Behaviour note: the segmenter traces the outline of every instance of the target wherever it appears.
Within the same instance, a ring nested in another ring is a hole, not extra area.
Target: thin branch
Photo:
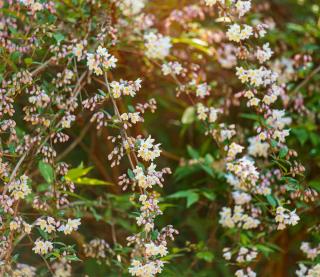
[[[62,159],[70,153],[82,140],[90,128],[91,124],[90,123],[85,126],[75,140],[70,144],[68,148],[63,151],[56,159],[58,161]]]
[[[292,92],[294,94],[298,93],[300,89],[304,87],[316,74],[320,72],[320,65],[317,67],[304,79]]]
[[[42,64],[37,68],[33,71],[31,73],[32,76],[36,76],[37,74],[43,70],[52,62],[52,58],[51,58]]]

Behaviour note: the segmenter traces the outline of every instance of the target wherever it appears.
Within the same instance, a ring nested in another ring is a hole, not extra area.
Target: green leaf
[[[320,137],[317,133],[311,132],[310,133],[310,139],[313,145],[316,146],[320,144]]]
[[[39,192],[43,192],[47,191],[50,185],[46,183],[47,184],[41,184],[37,186],[37,191]]]
[[[83,261],[80,259],[75,255],[68,255],[66,256],[65,256],[67,260],[72,261]]]
[[[135,176],[132,170],[130,168],[129,170],[128,168],[127,173],[130,179],[133,179],[131,180],[135,179]]]
[[[272,253],[276,251],[272,248],[266,245],[260,244],[258,244],[254,246],[256,247],[256,248],[262,252],[265,256],[270,256],[268,255]]]
[[[78,178],[73,180],[74,183],[78,184],[95,186],[98,185],[113,185],[113,183],[104,181],[102,180],[97,179],[93,178],[83,177],[82,178]]]
[[[189,145],[187,147],[188,154],[189,154],[191,158],[196,159],[200,158],[200,156],[198,152],[196,151],[198,150],[196,150]]]
[[[25,58],[24,61],[27,66],[28,66],[32,64],[33,60],[32,58],[28,57],[29,58]]]
[[[302,146],[305,144],[309,137],[309,133],[306,129],[302,128],[294,128],[293,130],[292,128],[292,133],[295,134],[296,137],[299,141]]]
[[[213,191],[205,190],[200,192],[202,193],[202,195],[207,198],[207,199],[212,201],[216,199],[216,196],[214,192]]]
[[[200,251],[202,252],[198,252],[196,255],[196,257],[203,260],[207,262],[212,262],[214,258],[214,256],[212,252],[208,251]]]
[[[310,181],[309,186],[318,191],[319,193],[320,191],[320,179],[318,179]]]
[[[48,234],[44,231],[38,227],[37,228],[37,229],[42,237],[46,240],[48,240]]]
[[[48,164],[42,161],[39,161],[38,166],[39,170],[41,174],[48,183],[51,184],[54,180],[54,171],[51,165]]]
[[[10,56],[10,59],[15,63],[16,63],[20,60],[19,59],[21,56],[22,54],[18,51],[13,52]]]
[[[188,107],[184,112],[182,116],[181,122],[184,124],[190,124],[194,122],[195,118],[195,109],[192,105],[191,107]]]
[[[59,43],[64,40],[64,35],[60,33],[55,33],[53,36],[55,39],[57,43]]]
[[[279,143],[275,140],[271,139],[271,146],[274,148],[276,148],[278,144]]]
[[[241,113],[240,116],[242,118],[248,119],[256,121],[264,121],[263,117],[259,116],[260,115],[255,114]]]
[[[187,198],[187,208],[188,208],[198,201],[199,199],[199,195],[196,193],[190,193]]]
[[[211,156],[213,155],[207,154],[205,156],[205,161],[207,165],[211,165],[214,161],[214,158]]]
[[[285,158],[288,153],[288,151],[289,151],[287,146],[285,146],[281,148],[279,152],[279,157],[281,158]]]
[[[288,29],[294,31],[298,33],[305,33],[305,31],[304,27],[298,24],[292,23],[288,23],[287,26]]]
[[[201,164],[200,163],[201,168],[209,175],[214,178],[214,173],[213,169],[209,166]]]
[[[177,168],[177,169],[174,174],[176,182],[177,181],[179,181],[183,179],[200,171],[201,169],[201,167],[197,165],[190,165],[192,166],[186,165],[188,166],[184,166]]]
[[[277,202],[275,198],[270,194],[271,195],[268,195],[266,196],[267,200],[272,207],[276,207],[277,206]]]
[[[196,38],[191,38],[182,37],[178,38],[172,38],[172,42],[175,43],[179,43],[186,44],[210,56],[211,54],[212,56],[213,52],[209,47],[207,42]]]
[[[98,90],[99,94],[104,97],[108,96],[107,95],[103,90],[99,89]]]
[[[66,179],[70,181],[74,181],[74,180],[83,176],[89,173],[93,168],[94,167],[90,167],[84,168],[82,164],[78,167],[73,169],[70,169],[65,176]]]
[[[183,191],[180,191],[168,196],[168,198],[178,199],[181,198],[186,198],[187,202],[186,204],[188,208],[198,201],[199,199],[199,194],[194,190],[187,190]]]
[[[157,239],[159,236],[159,232],[157,230],[153,230],[151,233],[151,236],[152,240],[157,240]]]
[[[135,112],[135,108],[131,105],[128,105],[128,111],[134,113]]]

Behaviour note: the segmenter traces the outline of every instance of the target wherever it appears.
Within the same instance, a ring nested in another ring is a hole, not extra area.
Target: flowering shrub
[[[0,276],[141,276],[233,276],[237,277],[280,276],[320,277],[319,196],[320,187],[319,82],[320,4],[305,0],[264,1],[238,0],[168,1],[127,0],[86,1],[0,0],[0,54],[3,62],[0,66],[0,175],[1,179],[0,214],[1,243],[0,252]]]

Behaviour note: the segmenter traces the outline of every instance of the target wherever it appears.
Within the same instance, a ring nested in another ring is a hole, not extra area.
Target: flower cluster
[[[220,213],[220,218],[219,222],[222,226],[230,228],[234,228],[236,225],[238,228],[242,228],[245,230],[254,229],[258,227],[260,223],[259,219],[244,213],[244,209],[240,206],[235,206],[233,213],[231,209],[231,208],[224,207]]]
[[[145,53],[148,58],[153,59],[161,59],[161,60],[165,58],[169,55],[170,50],[172,46],[171,41],[169,37],[162,36],[161,34],[157,33],[150,32],[144,36],[145,41],[146,53]]]
[[[315,260],[318,256],[320,254],[320,250],[319,245],[317,247],[313,248],[312,248],[310,243],[308,242],[302,242],[300,249],[310,261],[308,261],[308,264],[300,263],[299,264],[299,269],[295,271],[297,277],[308,277],[319,276],[320,272],[320,268],[318,263]]]
[[[178,62],[171,62],[167,63],[164,63],[162,66],[162,73],[165,75],[173,74],[175,75],[179,75],[183,72],[183,68],[181,64]]]
[[[240,42],[240,41],[248,39],[249,37],[253,35],[253,29],[251,26],[247,25],[241,26],[238,24],[234,24],[230,26],[227,33],[226,34],[229,40],[231,41]]]
[[[136,276],[141,277],[143,276],[148,277],[156,276],[157,274],[162,272],[162,269],[164,265],[162,261],[152,262],[146,263],[148,264],[143,264],[139,261],[137,260],[133,260],[133,261],[130,268],[129,267],[129,271],[132,276]]]
[[[114,81],[110,83],[110,85],[112,93],[113,98],[118,98],[122,96],[120,95],[129,95],[132,97],[134,97],[141,87],[141,79],[138,79],[134,81],[125,81],[121,80],[120,82]]]
[[[124,15],[129,16],[133,16],[139,14],[141,11],[145,6],[146,0],[122,0],[120,1],[115,1]]]
[[[110,69],[115,67],[116,65],[117,60],[113,55],[109,54],[107,49],[102,47],[103,46],[99,46],[96,51],[95,53],[87,53],[87,65],[90,71],[92,71],[97,75],[102,75],[104,70]]]
[[[154,142],[155,140],[150,137],[152,136],[150,136],[146,139],[142,139],[139,141],[138,152],[138,157],[140,157],[145,161],[152,161],[156,158],[160,156],[161,152],[160,147],[159,149],[160,144],[154,144]]]
[[[278,224],[278,229],[281,230],[285,229],[287,225],[291,225],[293,226],[297,224],[300,219],[300,218],[296,213],[295,211],[289,211],[289,210],[282,207],[283,206],[278,206],[280,207],[277,207],[275,220]]]
[[[21,199],[27,198],[25,197],[31,193],[31,189],[28,185],[28,178],[26,175],[22,175],[19,179],[14,181],[10,182],[8,188],[9,192],[11,192],[11,196],[16,200]]]
[[[39,239],[35,242],[35,245],[32,249],[35,253],[40,255],[44,255],[51,251],[53,249],[53,245],[50,241],[46,241]]]

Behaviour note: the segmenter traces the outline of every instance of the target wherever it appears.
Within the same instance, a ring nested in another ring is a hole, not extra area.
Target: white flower
[[[127,16],[131,16],[139,14],[145,6],[146,2],[146,0],[118,0],[117,3],[120,9],[123,13],[123,14]]]
[[[164,63],[162,66],[162,72],[165,76],[170,74],[179,75],[182,73],[183,69],[182,65],[178,62],[170,62],[168,63]]]
[[[260,223],[261,222],[257,219],[244,213],[243,207],[239,206],[235,206],[234,208],[233,215],[231,208],[223,207],[219,214],[220,214],[220,218],[219,223],[223,226],[229,228],[233,228],[236,226],[240,228],[242,228],[246,230],[253,229],[257,228]]]
[[[318,264],[316,265],[309,270],[307,276],[305,277],[320,277],[320,264]]]
[[[33,0],[20,0],[20,2],[29,7],[34,14],[36,12],[44,9],[44,7],[41,3],[37,2],[36,2]]]
[[[236,53],[237,55],[237,49],[233,44],[229,43],[227,44],[222,44],[222,46],[218,48],[217,53],[217,59],[223,68],[225,68],[229,69],[234,67],[237,63],[237,58]]]
[[[272,138],[274,139],[280,141],[278,142],[284,143],[286,139],[287,135],[288,137],[290,133],[290,130],[283,130],[281,131],[277,130],[273,133]]]
[[[227,155],[227,157],[229,160],[233,160],[235,158],[237,154],[241,153],[243,151],[244,147],[238,144],[233,142],[229,147]]]
[[[231,25],[228,30],[226,34],[229,40],[231,41],[240,42],[241,40],[245,40],[249,38],[253,33],[253,29],[251,26],[244,24],[242,30],[240,25],[235,23],[236,24]]]
[[[253,260],[257,257],[258,253],[257,253],[255,248],[251,249],[253,250],[243,247],[241,247],[237,257],[236,260],[238,263],[249,262]]]
[[[262,157],[267,158],[268,156],[268,151],[270,147],[270,145],[266,142],[260,142],[262,141],[258,138],[260,137],[251,137],[253,138],[249,138],[249,144],[248,151],[249,155],[256,157]]]
[[[13,181],[10,183],[9,184],[8,189],[11,194],[16,200],[21,199],[23,199],[32,192],[31,191],[30,187],[27,184],[28,178],[26,175],[22,175],[20,178],[20,179]]]
[[[25,222],[23,223],[24,231],[26,234],[30,234],[32,229],[32,225],[29,224]]]
[[[41,239],[37,239],[36,243],[35,241],[35,246],[31,249],[37,254],[44,255],[51,251],[53,248],[53,244],[49,241],[45,241]]]
[[[56,231],[56,227],[57,223],[56,223],[54,218],[50,217],[47,217],[47,219],[40,218],[36,220],[36,225],[40,227],[40,229],[50,234],[51,233]]]
[[[168,253],[166,246],[165,246],[161,244],[157,246],[152,242],[145,245],[146,249],[146,254],[150,256],[155,256],[160,255],[162,257],[166,256]]]
[[[296,275],[299,277],[306,277],[306,272],[307,274],[308,268],[303,264],[299,264],[299,270],[296,271]]]
[[[261,100],[255,97],[251,98],[247,103],[248,108],[249,107],[254,106],[258,106]]]
[[[137,260],[133,260],[131,263],[131,267],[129,268],[129,272],[132,276],[143,277],[153,277],[162,272],[163,264],[163,262],[159,260],[155,261],[151,261],[146,263],[147,264],[142,264],[141,262]]]
[[[276,215],[275,220],[278,224],[278,230],[282,230],[286,228],[287,225],[291,225],[293,226],[297,224],[299,222],[300,218],[296,213],[294,209],[294,211],[291,211],[282,207],[283,206],[279,206],[276,211]]]
[[[255,187],[256,183],[259,178],[259,174],[254,164],[254,161],[247,157],[243,157],[243,158],[237,160],[232,163],[228,163],[226,164],[227,170],[233,173],[234,173],[237,178],[238,181],[235,187],[236,189],[246,191]]]
[[[301,245],[300,249],[301,249],[303,253],[307,256],[308,259],[314,260],[320,253],[320,245],[317,246],[319,247],[313,248],[310,247],[310,243],[306,242],[303,242]]]
[[[273,53],[273,52],[269,46],[269,43],[265,43],[262,48],[263,49],[259,48],[258,49],[256,53],[256,56],[259,61],[261,64],[269,60],[271,57]]]
[[[272,112],[271,116],[267,118],[267,124],[271,126],[275,129],[283,130],[286,125],[290,125],[292,121],[293,120],[289,117],[285,117],[285,112],[284,110],[280,110],[274,109]]]
[[[208,85],[206,84],[208,83],[203,83],[198,85],[197,84],[196,91],[196,96],[201,98],[205,98],[204,97],[209,95],[210,93],[210,89]]]
[[[283,89],[280,87],[274,84],[270,87],[268,91],[268,95],[265,95],[262,101],[266,104],[269,105],[277,101],[279,95],[281,95]]]
[[[35,105],[40,108],[45,108],[50,102],[50,97],[44,92],[46,91],[41,91],[35,95],[31,96],[28,98],[29,102]]]
[[[267,69],[263,67],[261,67],[258,69],[253,69],[245,70],[245,69],[241,67],[237,67],[236,70],[236,74],[242,83],[248,83],[248,82],[253,86],[257,87],[262,86],[266,87],[266,86],[274,84],[277,80],[278,76],[278,74]]]
[[[72,232],[77,230],[80,225],[81,224],[80,219],[68,219],[66,224],[59,227],[58,231],[62,231],[67,235],[71,234]]]
[[[223,5],[225,4],[225,0],[205,0],[206,5],[211,7],[212,6],[216,4],[218,2]]]
[[[230,248],[223,248],[223,256],[225,260],[231,260],[232,254],[230,250]]]
[[[235,225],[235,223],[232,217],[232,212],[230,208],[224,207],[223,207],[221,212],[220,210],[220,218],[219,222],[222,226],[230,228],[233,228]]]
[[[79,61],[83,58],[84,54],[84,48],[87,43],[85,42],[87,41],[82,41],[84,42],[80,42],[75,45],[72,50],[72,53],[76,56],[78,61]]]
[[[143,122],[143,118],[140,116],[140,112],[136,112],[134,113],[129,113],[129,117],[132,123],[132,124],[136,124],[138,122]]]
[[[95,53],[87,53],[87,65],[90,71],[92,71],[97,75],[102,75],[104,70],[105,70],[117,67],[116,66],[117,59],[113,56],[109,54],[107,49],[102,47],[103,46],[99,46]]]
[[[232,194],[234,200],[236,205],[243,205],[250,202],[251,200],[252,199],[250,194],[243,192],[238,191],[234,191]]]
[[[121,97],[121,95],[129,95],[132,97],[134,97],[141,87],[141,79],[138,79],[134,81],[126,81],[120,80],[120,82],[114,81],[110,83],[112,97],[116,99],[117,98]]]
[[[76,119],[75,115],[68,114],[64,116],[61,120],[61,127],[64,128],[69,128],[71,127],[71,123]]]
[[[169,52],[172,46],[170,39],[170,37],[164,36],[162,34],[150,32],[144,36],[145,41],[146,53],[145,53],[148,58],[153,59],[163,59],[169,55]]]
[[[213,123],[217,120],[218,114],[219,113],[222,111],[220,109],[216,109],[211,107],[209,110],[209,122],[211,123]]]
[[[235,272],[235,276],[238,277],[256,277],[256,273],[254,271],[253,272],[249,266],[248,268],[245,269],[247,270],[240,269]]]
[[[147,170],[147,174],[145,174],[143,168],[139,166],[138,166],[133,170],[134,176],[135,174],[135,179],[137,182],[139,187],[146,189],[147,188],[152,188],[153,185],[158,184],[161,186],[161,182],[158,176],[158,172],[155,169],[155,164],[151,163]],[[147,202],[142,203],[145,205]]]
[[[155,140],[150,137],[152,136],[150,136],[146,139],[144,139],[140,140],[140,145],[138,151],[138,157],[141,157],[143,160],[148,161],[152,161],[156,158],[160,156],[161,151],[159,148],[160,144],[156,144],[156,145],[153,144]]]
[[[18,219],[16,220],[14,219],[10,222],[9,226],[10,230],[18,230],[20,226],[20,223]]]
[[[208,108],[203,105],[202,103],[198,103],[197,106],[197,116],[199,120],[206,120],[207,118],[207,116]]]
[[[240,17],[244,16],[251,8],[251,1],[243,1],[239,0],[241,1],[237,1],[236,6],[237,12],[238,12]]]
[[[243,224],[242,228],[246,230],[253,229],[257,228],[259,226],[260,222],[261,221],[257,219],[247,215],[243,215],[242,219],[243,223]]]
[[[18,263],[16,267],[13,271],[11,277],[35,277],[37,276],[36,272],[36,268],[25,264]]]

